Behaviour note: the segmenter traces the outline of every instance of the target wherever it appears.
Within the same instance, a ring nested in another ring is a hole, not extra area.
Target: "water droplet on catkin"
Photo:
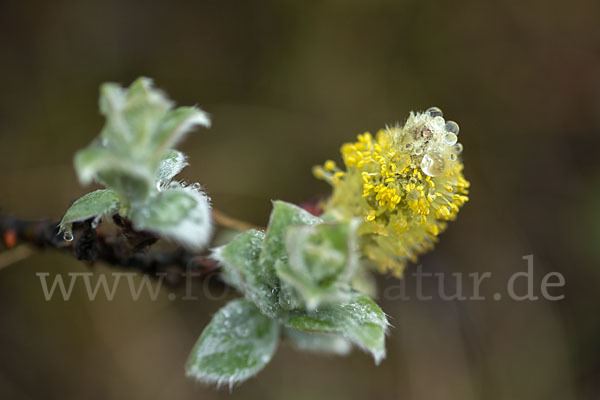
[[[458,135],[459,131],[459,127],[457,123],[453,121],[447,121],[445,125],[445,130],[450,133],[452,133],[456,135]]]
[[[421,163],[421,168],[425,174],[432,177],[440,175],[444,169],[444,161],[442,155],[438,153],[429,153],[424,156]]]
[[[431,107],[426,110],[426,112],[432,117],[436,117],[438,116],[443,117],[443,113],[441,109],[437,107]]]
[[[440,130],[444,129],[445,123],[445,121],[443,117],[441,116],[437,116],[433,118],[433,122],[436,130]]]
[[[453,133],[446,133],[444,136],[444,143],[447,145],[451,146],[457,143],[457,136]]]

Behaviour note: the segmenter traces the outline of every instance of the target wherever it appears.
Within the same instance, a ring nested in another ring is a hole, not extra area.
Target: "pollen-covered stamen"
[[[319,166],[313,167],[313,174],[316,178],[326,180],[331,184],[338,183],[340,179],[344,176],[344,172],[340,170],[337,166],[334,161],[330,160],[326,160],[323,167]]]

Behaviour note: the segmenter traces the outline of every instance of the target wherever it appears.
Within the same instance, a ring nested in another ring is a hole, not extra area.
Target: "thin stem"
[[[240,231],[244,231],[252,229],[264,229],[251,224],[250,223],[233,218],[224,213],[218,210],[212,209],[212,215],[214,220],[219,226],[228,228]]]
[[[33,254],[32,249],[27,245],[23,244],[16,247],[6,251],[0,254],[0,270],[1,270],[26,258]]]

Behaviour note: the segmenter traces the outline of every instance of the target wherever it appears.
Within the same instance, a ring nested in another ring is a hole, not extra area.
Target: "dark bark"
[[[119,217],[114,221],[118,229],[111,233],[100,228],[92,226],[92,220],[73,223],[73,241],[65,241],[63,235],[59,233],[57,221],[45,220],[24,220],[8,215],[0,214],[0,236],[5,247],[12,247],[24,243],[39,249],[51,249],[66,253],[91,265],[98,262],[128,270],[136,271],[153,276],[167,272],[166,282],[173,284],[180,282],[182,273],[191,270],[201,273],[200,277],[205,276],[218,269],[216,262],[208,257],[208,251],[201,253],[194,253],[182,248],[176,248],[168,250],[150,250],[150,246],[158,239],[148,232],[138,232],[133,230],[129,222]]]

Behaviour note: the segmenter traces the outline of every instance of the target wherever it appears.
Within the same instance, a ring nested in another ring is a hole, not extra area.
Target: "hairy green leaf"
[[[274,266],[275,261],[283,258],[287,258],[288,254],[286,247],[286,233],[288,229],[293,226],[306,225],[312,225],[321,222],[320,218],[314,216],[303,209],[290,203],[279,201],[274,201],[269,223],[267,228],[263,251],[261,255],[261,261],[268,265]],[[276,275],[273,270],[273,276],[276,280]]]
[[[120,202],[119,196],[114,192],[110,190],[98,190],[87,194],[76,200],[67,211],[60,222],[60,231],[67,229],[73,222],[82,221],[92,218],[99,217],[116,213],[119,210]]]
[[[182,153],[176,150],[168,150],[163,156],[160,162],[157,174],[156,175],[156,180],[161,183],[167,183],[180,172],[184,168],[188,165],[187,161],[187,157]]]
[[[159,90],[154,88],[151,79],[142,77],[133,82],[129,88],[125,89],[114,83],[106,83],[101,86],[100,108],[101,112],[106,118],[106,123],[101,134],[104,140],[104,146],[125,150],[132,155],[145,154],[154,134],[169,110],[173,107],[173,103]]]
[[[128,217],[132,220],[135,230],[144,230],[153,232],[160,236],[174,241],[191,249],[200,250],[208,243],[212,230],[211,214],[209,200],[204,193],[187,188],[180,187],[166,189],[142,204],[136,204],[130,210]]]
[[[157,185],[171,179],[187,165],[184,155],[169,148],[175,144],[196,125],[209,126],[210,122],[207,114],[200,110],[192,107],[184,107],[173,109],[174,105],[163,92],[153,87],[152,81],[147,78],[139,78],[128,88],[123,88],[113,82],[101,85],[100,110],[105,117],[106,121],[99,138],[75,156],[75,165],[81,184],[87,184],[94,180],[119,193],[127,204],[143,202],[157,192]]]
[[[126,199],[131,202],[145,199],[154,187],[154,172],[142,163],[138,163],[131,159],[125,156],[93,144],[84,149],[77,152],[75,156],[75,168],[81,184],[88,184],[95,180],[95,181],[120,194],[122,198]]]
[[[323,354],[345,355],[349,353],[352,347],[350,342],[340,335],[332,333],[317,333],[302,331],[297,329],[286,327],[284,330],[285,336],[290,339],[290,341],[294,347],[300,350]]]
[[[270,273],[271,269],[262,264],[259,259],[265,236],[263,232],[255,230],[249,230],[238,235],[228,244],[215,249],[213,255],[223,266],[224,278],[258,306],[263,313],[273,318],[278,317],[280,311],[278,282],[273,283]]]
[[[192,129],[196,126],[210,127],[210,119],[207,113],[195,107],[180,107],[170,111],[160,123],[152,139],[152,145],[156,150],[157,154],[161,154],[169,148],[175,145]]]
[[[215,314],[212,320],[203,332],[193,349],[186,366],[187,375],[204,382],[232,385],[245,380],[259,372],[271,359],[277,347],[279,334],[279,326],[278,322],[262,314],[258,308],[251,302],[247,300],[233,300]]]
[[[289,228],[287,232],[287,248],[289,255],[288,263],[278,263],[277,272],[282,281],[286,281],[298,291],[309,309],[316,308],[321,302],[338,302],[348,298],[349,283],[354,275],[358,265],[357,236],[358,220],[350,223],[335,223],[299,226]]]
[[[300,330],[315,333],[334,333],[342,336],[354,344],[372,354],[377,364],[385,357],[385,335],[388,324],[384,313],[372,300],[365,296],[356,293],[350,301],[340,304],[330,304],[319,309],[306,311],[300,310],[295,310],[290,313],[285,325]]]
[[[264,239],[264,232],[252,229],[244,232],[237,235],[227,244],[213,250],[213,256],[223,267],[223,274],[226,281],[243,293],[252,289],[248,285],[247,279],[259,268],[258,260]]]

